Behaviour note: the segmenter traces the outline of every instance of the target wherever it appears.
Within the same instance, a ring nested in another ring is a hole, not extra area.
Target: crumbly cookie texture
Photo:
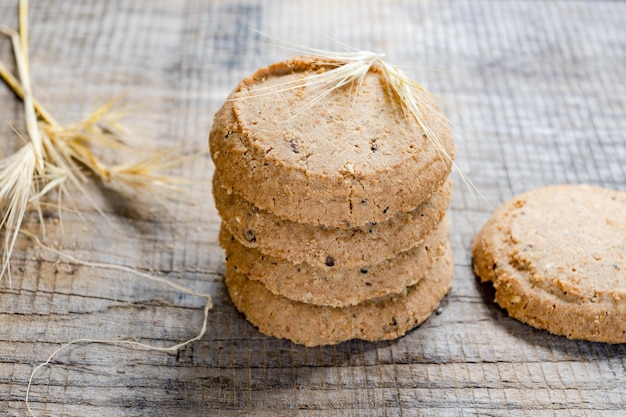
[[[398,294],[424,277],[434,262],[445,254],[448,240],[448,222],[444,221],[434,232],[427,236],[422,244],[381,263],[373,265],[363,264],[357,267],[347,268],[323,266],[315,267],[305,263],[297,265],[285,260],[261,254],[258,250],[246,248],[237,241],[223,225],[220,231],[220,243],[225,248],[228,266],[252,280],[260,281],[271,293],[301,302],[332,307],[345,307],[390,294]]]
[[[412,211],[442,186],[451,170],[455,147],[447,120],[430,95],[422,91],[414,91],[428,104],[420,108],[426,122],[437,138],[428,137],[413,118],[405,116],[399,101],[390,91],[378,69],[374,66],[364,78],[358,89],[348,86],[336,89],[319,101],[314,103],[320,92],[319,87],[284,88],[285,84],[299,80],[313,73],[331,70],[335,64],[308,57],[301,57],[278,63],[261,69],[241,82],[215,116],[209,139],[210,151],[223,186],[233,191],[258,207],[295,222],[326,225],[330,227],[349,228],[387,220],[401,212]],[[430,142],[437,139],[450,158],[445,156]]]
[[[249,248],[255,248],[265,255],[289,260],[294,263],[306,263],[319,267],[327,267],[330,261],[336,268],[353,267],[376,264],[417,246],[437,227],[444,217],[450,201],[452,186],[449,180],[428,199],[411,212],[400,213],[385,222],[371,223],[366,226],[341,229],[298,223],[282,219],[273,213],[259,209],[236,194],[221,187],[220,175],[216,174],[213,180],[213,191],[216,207],[226,226],[241,244]]]
[[[290,300],[273,294],[258,281],[249,280],[245,275],[234,270],[232,266],[227,268],[225,280],[231,299],[238,310],[243,313],[252,324],[258,327],[261,332],[275,337],[289,339],[295,343],[311,346],[334,344],[353,339],[360,339],[369,341],[388,340],[398,338],[427,319],[438,306],[451,287],[454,267],[449,245],[445,254],[431,268],[424,278],[401,294],[386,297],[343,308],[324,307]]]
[[[626,343],[626,193],[596,187],[563,185],[537,189],[510,200],[497,210],[476,236],[472,249],[475,271],[482,281],[492,281],[496,291],[495,301],[507,310],[510,316],[537,328],[570,338],[610,343]]]

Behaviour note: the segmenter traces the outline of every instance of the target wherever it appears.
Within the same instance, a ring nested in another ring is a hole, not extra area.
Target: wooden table
[[[386,52],[388,61],[410,68],[413,77],[462,110],[446,109],[458,139],[457,164],[493,207],[524,190],[555,183],[587,183],[626,190],[626,3],[617,1],[363,1],[202,1],[164,0],[140,1],[32,1],[30,24],[31,65],[35,95],[65,124],[76,120],[108,100],[124,93],[131,109],[124,121],[136,135],[150,139],[155,147],[184,141],[184,153],[204,153],[213,114],[236,83],[256,68],[294,54],[271,45],[250,27],[315,48],[338,49],[337,40],[359,48]],[[609,345],[568,340],[519,324],[493,303],[493,290],[473,276],[469,249],[474,235],[493,210],[486,202],[472,195],[457,174],[450,213],[456,270],[453,289],[440,308],[425,324],[397,341],[376,343],[352,342],[312,350],[262,335],[232,307],[223,284],[223,253],[217,244],[218,218],[210,196],[211,161],[202,154],[184,165],[179,173],[194,178],[199,183],[195,204],[181,203],[163,207],[150,199],[94,187],[92,195],[107,216],[102,216],[75,190],[60,218],[54,207],[44,210],[45,243],[81,260],[124,266],[148,272],[214,298],[206,336],[172,354],[100,344],[76,344],[64,350],[34,376],[30,400],[36,416],[418,416],[626,416],[626,345]],[[194,337],[200,329],[205,300],[119,270],[70,262],[22,237],[14,254],[12,282],[2,280],[0,292],[0,416],[26,416],[24,399],[30,372],[62,344],[78,338],[130,339],[165,347]],[[0,90],[0,156],[14,152],[23,144],[13,129],[25,134],[21,103],[4,86]],[[17,1],[0,0],[0,23],[17,28]],[[41,236],[41,225],[35,212],[28,212],[24,228]],[[0,42],[0,58],[14,69],[8,41]]]

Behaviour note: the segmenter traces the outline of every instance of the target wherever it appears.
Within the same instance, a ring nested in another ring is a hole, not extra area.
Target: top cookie
[[[474,269],[482,281],[493,281],[496,292],[496,302],[508,310],[510,315],[535,327],[572,338],[612,343],[626,343],[626,193],[588,186],[554,186],[531,191],[507,202],[497,211],[478,234],[473,245]]]
[[[211,154],[224,186],[259,207],[296,222],[347,228],[385,220],[400,212],[412,211],[443,184],[451,170],[451,161],[437,150],[413,118],[404,116],[404,111],[377,67],[373,66],[358,87],[350,85],[333,90],[320,100],[316,101],[322,91],[318,85],[310,86],[299,84],[292,88],[287,84],[304,80],[308,76],[337,68],[337,63],[309,57],[300,57],[263,68],[241,82],[215,116],[209,139]],[[455,147],[447,120],[432,98],[423,91],[414,91],[426,104],[420,109],[426,122],[450,157],[454,156]]]

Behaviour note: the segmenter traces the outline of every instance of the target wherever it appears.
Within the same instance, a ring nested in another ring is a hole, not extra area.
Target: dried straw
[[[86,191],[86,184],[94,178],[85,174],[91,171],[104,185],[145,192],[160,202],[185,200],[186,196],[181,185],[192,184],[191,180],[163,173],[190,157],[181,155],[176,148],[159,150],[131,162],[109,164],[98,154],[111,149],[128,154],[145,154],[145,149],[139,149],[127,144],[124,137],[125,130],[119,121],[123,114],[114,101],[107,103],[77,123],[70,125],[62,125],[34,98],[31,85],[28,56],[28,1],[20,0],[20,32],[0,25],[0,33],[10,38],[17,67],[18,78],[14,76],[4,63],[0,62],[0,76],[16,95],[23,100],[26,126],[28,135],[19,151],[0,160],[0,209],[3,213],[0,224],[0,229],[5,231],[2,247],[2,261],[0,269],[0,280],[7,274],[11,286],[10,261],[17,237],[27,209],[32,206],[42,215],[39,209],[40,199],[53,191],[58,191],[58,210],[62,210],[62,196],[68,195],[66,184],[70,184],[76,189],[104,216],[102,211]]]
[[[150,189],[152,195],[160,200],[179,199],[183,190],[179,186],[192,181],[162,173],[187,159],[172,148],[156,151],[137,161],[109,165],[93,151],[94,146],[104,150],[140,151],[125,143],[122,136],[124,130],[119,121],[120,114],[113,101],[106,104],[76,124],[65,126],[57,122],[52,116],[33,96],[31,85],[28,55],[28,0],[21,0],[19,8],[20,32],[0,25],[0,32],[11,39],[19,77],[14,76],[4,63],[0,62],[0,76],[24,103],[24,113],[28,137],[24,139],[24,145],[16,152],[0,160],[0,229],[5,229],[0,279],[7,273],[11,286],[10,259],[19,233],[29,236],[38,247],[55,254],[69,262],[95,268],[111,269],[167,285],[179,291],[206,299],[203,324],[197,335],[189,340],[167,347],[152,346],[132,340],[114,340],[81,338],[65,343],[48,356],[47,360],[33,369],[28,381],[25,401],[28,412],[34,417],[29,401],[34,375],[64,350],[76,344],[109,344],[163,352],[174,353],[184,346],[202,338],[207,329],[208,313],[213,306],[210,294],[196,292],[165,279],[124,266],[84,261],[45,245],[35,236],[20,229],[27,209],[33,205],[41,218],[40,199],[54,190],[58,192],[60,210],[66,182],[71,183],[89,200],[100,213],[104,214],[88,195],[84,185],[91,179],[85,172],[90,172],[106,184],[114,184],[137,191]]]

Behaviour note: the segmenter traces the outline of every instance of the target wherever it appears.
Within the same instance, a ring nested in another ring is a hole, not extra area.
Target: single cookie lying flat
[[[507,202],[497,210],[476,237],[473,246],[474,270],[482,281],[492,281],[496,291],[495,301],[507,310],[510,316],[537,328],[570,338],[611,343],[626,343],[626,193],[589,186],[563,186],[542,188],[528,192]]]
[[[277,63],[259,70],[241,82],[215,116],[209,139],[211,154],[223,185],[258,207],[295,222],[325,225],[329,227],[348,228],[386,220],[399,213],[413,210],[442,186],[451,170],[455,147],[447,119],[432,97],[423,90],[414,90],[425,123],[433,132],[430,137],[413,117],[406,117],[400,102],[384,79],[380,69],[374,65],[360,81],[358,88],[353,84],[330,90],[323,100],[316,102],[321,93],[319,84],[305,86],[306,77],[337,68],[338,62],[309,57],[301,57]],[[441,145],[435,148],[432,141]]]
[[[231,267],[248,278],[262,283],[273,293],[293,300],[312,304],[336,307],[344,307],[390,294],[398,294],[415,284],[427,274],[433,263],[446,252],[448,239],[448,222],[445,220],[436,230],[427,236],[421,245],[395,256],[379,264],[371,265],[363,264],[358,267],[346,268],[322,266],[314,267],[305,263],[295,265],[289,261],[261,254],[258,250],[246,248],[237,241],[223,225],[220,231],[220,244],[226,249],[227,267]]]
[[[216,207],[226,226],[241,244],[249,248],[256,248],[263,254],[290,260],[293,264],[305,262],[313,266],[326,267],[331,263],[335,267],[353,267],[379,263],[418,245],[437,227],[444,217],[451,198],[451,180],[447,182],[415,210],[405,213],[401,213],[386,221],[348,229],[329,228],[285,220],[270,212],[259,209],[233,192],[229,193],[221,187],[220,176],[216,173],[213,180],[213,191]]]
[[[448,245],[447,253],[436,262],[425,277],[401,294],[382,298],[343,308],[324,307],[290,300],[273,294],[259,282],[251,280],[231,267],[227,267],[225,281],[231,298],[237,309],[243,313],[252,324],[258,327],[261,332],[280,338],[287,338],[295,343],[311,346],[334,344],[353,339],[359,339],[371,341],[396,339],[427,319],[438,306],[451,287],[454,268],[451,249]]]

